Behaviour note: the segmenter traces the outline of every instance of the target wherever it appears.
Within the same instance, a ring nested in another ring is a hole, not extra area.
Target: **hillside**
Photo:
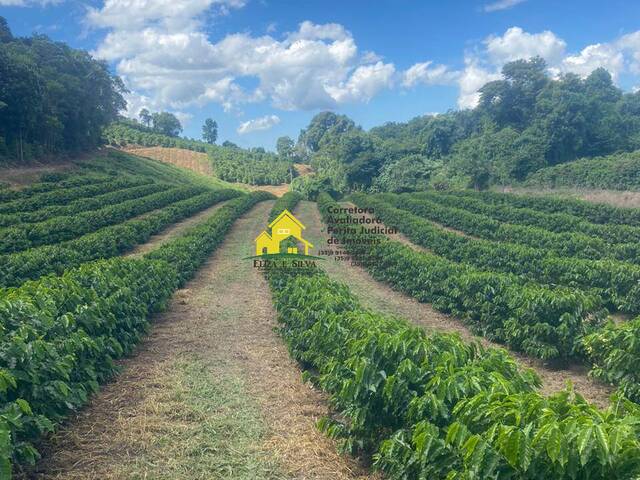
[[[188,169],[203,175],[213,175],[213,169],[207,154],[205,153],[180,148],[170,147],[125,147],[123,151],[144,157],[172,164],[182,168]]]
[[[244,149],[227,142],[220,146],[178,136],[164,134],[151,127],[144,126],[136,121],[121,119],[103,130],[103,138],[107,144],[116,148],[131,150],[145,148],[146,153],[156,159],[184,163],[187,168],[196,167],[199,172],[201,168],[210,168],[216,177],[229,182],[256,185],[271,185],[275,186],[290,182],[297,174],[293,166],[293,159],[285,159],[274,153],[261,148]],[[156,147],[179,149],[192,151],[196,154],[189,154],[185,152],[167,154],[164,150],[155,150]],[[204,166],[204,156],[197,153],[207,154],[210,160],[209,166]],[[148,150],[149,146],[155,148]]]
[[[535,188],[557,189],[568,188],[587,189],[620,190],[636,191],[640,190],[640,150],[627,153],[619,153],[606,156],[579,159],[574,161],[542,169],[534,173],[522,184],[526,187]]]
[[[213,162],[206,153],[181,148],[163,147],[126,147],[123,151],[143,157],[149,158],[190,170],[202,175],[213,176],[215,172],[212,166]],[[283,183],[276,185],[254,185],[236,182],[237,183],[228,183],[229,186],[254,191],[267,191],[279,197],[291,189],[289,183]],[[292,165],[297,177],[311,175],[313,172],[312,168],[308,165],[296,163]]]

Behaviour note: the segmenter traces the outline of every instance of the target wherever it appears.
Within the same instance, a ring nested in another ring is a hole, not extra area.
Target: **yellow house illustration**
[[[302,237],[302,232],[306,227],[300,222],[285,208],[268,226],[271,230],[271,234],[264,230],[255,240],[256,248],[256,255],[268,254],[289,253],[298,254],[298,247],[292,244],[302,244],[304,247],[304,254],[308,255],[309,248],[313,248],[313,245]],[[286,245],[286,252],[281,252],[281,243],[287,240]]]

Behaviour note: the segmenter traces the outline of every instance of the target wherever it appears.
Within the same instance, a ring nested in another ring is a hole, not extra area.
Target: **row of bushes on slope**
[[[472,213],[458,208],[444,206],[421,197],[421,194],[383,194],[379,196],[399,208],[410,211],[417,215],[474,236],[497,241],[526,245],[552,252],[561,257],[575,257],[594,260],[603,259],[614,259],[636,263],[640,263],[640,245],[631,243],[611,245],[598,238],[591,237],[584,234],[568,232],[562,233],[555,233],[536,227],[503,223],[479,214]]]
[[[599,297],[577,290],[564,287],[550,288],[534,283],[524,284],[512,275],[477,270],[470,266],[450,261],[430,253],[416,251],[406,245],[375,235],[346,230],[340,230],[335,236],[355,258],[369,256],[363,264],[375,277],[422,301],[431,303],[436,309],[458,316],[468,323],[473,330],[488,338],[505,344],[516,350],[541,359],[562,359],[577,354],[579,338],[600,325],[607,313]],[[325,194],[318,199],[320,209],[326,221],[330,216],[333,222],[347,222],[350,216],[345,213],[335,213],[341,207]]]
[[[563,164],[545,168],[539,170],[526,179],[524,185],[531,187],[544,188],[586,188],[620,190],[640,190],[640,151],[628,152],[599,157],[581,159]]]
[[[63,205],[75,200],[111,192],[119,189],[153,183],[149,180],[141,178],[134,178],[116,179],[106,176],[89,184],[66,188],[63,184],[58,188],[44,192],[34,194],[25,198],[20,198],[5,202],[0,203],[0,214],[11,214],[35,211],[45,207],[56,205]]]
[[[120,122],[114,122],[103,129],[102,136],[107,144],[116,147],[124,147],[131,145],[150,147],[156,146],[170,148],[178,148],[201,152],[206,152],[208,145],[203,142],[179,137],[174,137],[151,131],[146,131],[146,128],[140,125],[134,128],[126,123]]]
[[[244,212],[259,202],[275,198],[271,193],[260,191],[234,199],[222,206],[210,219],[192,228],[180,237],[147,254],[146,258],[164,260],[177,268],[179,282],[181,286],[204,261],[208,257],[210,252],[217,247],[224,237],[224,233],[228,230],[239,214],[238,212]]]
[[[15,200],[28,198],[36,194],[63,188],[69,188],[98,183],[109,180],[109,178],[102,175],[94,174],[90,175],[84,174],[80,175],[74,174],[46,174],[40,177],[40,181],[18,190],[6,188],[0,190],[0,202],[7,202]]]
[[[141,177],[151,179],[156,182],[170,183],[178,185],[201,186],[212,188],[234,188],[214,177],[203,175],[190,170],[157,160],[143,157],[112,149],[107,149],[105,154],[97,157],[88,162],[78,163],[79,167],[88,174],[98,173],[106,175]]]
[[[577,232],[599,238],[608,243],[630,243],[640,241],[640,228],[627,225],[594,224],[572,215],[564,213],[547,213],[528,208],[515,207],[510,205],[498,205],[484,202],[480,199],[437,193],[423,192],[417,195],[444,205],[459,208],[483,215],[506,223],[535,226],[555,233],[570,232]]]
[[[444,253],[455,258],[462,257],[473,264],[484,263],[489,266],[499,265],[507,271],[524,272],[536,267],[537,257],[518,256],[526,251],[515,245],[495,243],[466,239],[446,232],[438,233],[437,228],[424,223],[407,212],[393,208],[386,208],[383,202],[364,199],[360,196],[353,196],[359,206],[375,207],[376,212],[388,225],[396,226],[414,240],[438,253]],[[612,321],[579,339],[578,348],[592,365],[591,375],[609,384],[617,385],[623,394],[634,401],[640,403],[640,378],[637,367],[640,361],[640,317],[628,322],[616,323]],[[637,267],[609,261],[586,261],[573,258],[561,258],[548,256],[538,265],[546,278],[568,283],[573,282],[597,286],[600,294],[605,298],[611,294],[611,301],[617,303],[623,311],[638,313],[639,285],[639,275]]]
[[[565,198],[560,198],[552,196],[526,195],[503,193],[488,191],[476,192],[478,191],[463,190],[465,191],[448,192],[448,194],[478,198],[488,203],[499,205],[509,205],[524,208],[529,208],[550,213],[565,213],[579,217],[593,223],[606,224],[615,224],[640,226],[640,209],[618,207],[602,203],[595,203],[584,200]]]
[[[237,182],[255,185],[276,185],[290,182],[297,174],[291,162],[280,160],[278,156],[272,153],[257,151],[249,151],[237,148],[216,147],[209,150],[209,156],[212,162],[214,171],[217,177],[228,182]]]
[[[116,256],[147,240],[151,236],[170,225],[214,204],[241,195],[237,190],[226,190],[208,191],[199,195],[172,204],[156,212],[151,213],[141,218],[132,219],[119,224],[103,228],[73,240],[55,245],[48,245],[13,254],[0,256],[0,286],[16,286],[28,280],[33,280],[50,273],[60,274],[66,270],[92,260]]]
[[[127,187],[88,198],[82,198],[63,205],[53,205],[29,212],[18,212],[11,214],[0,214],[0,227],[5,227],[25,223],[31,223],[42,222],[50,219],[54,217],[67,216],[79,213],[93,210],[97,210],[106,206],[115,205],[124,201],[145,196],[167,188],[167,184],[155,183],[151,183],[132,187]]]
[[[533,372],[520,370],[513,359],[503,349],[485,349],[475,343],[465,343],[456,335],[426,333],[398,318],[383,316],[363,309],[345,285],[334,282],[314,268],[296,272],[276,268],[266,271],[282,332],[292,356],[317,373],[316,383],[328,393],[337,414],[318,423],[328,435],[340,440],[344,448],[354,453],[373,454],[374,466],[393,479],[462,478],[563,479],[587,478],[592,479],[634,478],[640,473],[639,410],[637,406],[621,399],[606,411],[601,411],[570,390],[546,397],[536,391],[539,381]],[[325,208],[331,202],[326,197],[319,200]]]
[[[72,239],[106,226],[120,223],[131,218],[194,196],[204,192],[201,187],[171,187],[148,195],[142,198],[131,199],[118,204],[105,207],[98,210],[85,212],[67,216],[57,217],[38,223],[17,225],[0,229],[0,254],[12,253],[48,244],[54,244]]]
[[[355,203],[362,208],[374,208],[376,216],[383,220],[386,226],[396,228],[417,244],[427,248],[436,254],[457,262],[466,263],[482,269],[493,270],[520,275],[529,280],[551,285],[557,284],[591,291],[599,296],[605,301],[608,308],[634,314],[640,314],[640,267],[612,260],[589,260],[559,257],[544,250],[520,245],[466,237],[446,230],[410,212],[395,207],[378,198],[359,194],[351,196]]]
[[[302,195],[297,192],[286,192],[283,196],[278,198],[274,204],[269,216],[268,221],[268,225],[283,211],[288,209],[291,213],[302,199]]]
[[[234,220],[258,202],[272,196],[263,192],[233,199],[205,222],[191,229],[140,260],[118,258],[86,264],[59,277],[49,276],[14,289],[0,290],[0,323],[3,327],[0,343],[0,468],[3,478],[10,478],[12,462],[33,462],[38,454],[31,442],[54,428],[55,423],[85,404],[90,394],[97,390],[99,384],[115,373],[114,360],[129,353],[147,328],[150,315],[163,307],[173,291],[188,279],[221,242]]]

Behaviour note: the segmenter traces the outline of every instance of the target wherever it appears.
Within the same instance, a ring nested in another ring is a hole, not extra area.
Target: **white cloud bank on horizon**
[[[420,86],[453,85],[458,87],[458,108],[472,108],[479,100],[478,89],[489,81],[501,78],[500,70],[507,61],[539,55],[546,60],[553,76],[571,71],[584,77],[597,67],[605,67],[616,81],[623,71],[640,75],[640,31],[622,36],[611,42],[588,45],[578,52],[568,52],[566,42],[549,30],[531,34],[516,26],[509,28],[501,35],[491,35],[464,54],[462,67],[438,64],[429,60],[417,62],[405,70],[397,70],[393,63],[387,62],[374,52],[360,50],[353,35],[342,25],[336,23],[318,24],[308,21],[300,23],[297,30],[283,34],[279,39],[269,34],[255,36],[248,33],[233,33],[213,42],[207,35],[201,18],[210,11],[221,16],[245,6],[245,0],[106,0],[102,8],[89,8],[86,20],[90,26],[109,30],[94,53],[98,57],[115,63],[117,72],[133,92],[127,97],[130,104],[129,114],[133,116],[142,108],[181,110],[217,102],[225,111],[239,113],[245,103],[267,102],[276,109],[289,111],[300,110],[333,109],[348,103],[366,103],[385,90],[400,87],[408,89]],[[503,0],[486,5],[484,10],[491,11],[509,8],[522,2]],[[243,79],[249,79],[257,85],[249,89]]]
[[[98,58],[116,62],[116,70],[132,91],[139,92],[132,96],[136,105],[146,104],[161,107],[179,109],[217,102],[227,111],[238,110],[243,103],[268,101],[273,107],[283,110],[306,110],[335,107],[346,102],[367,102],[383,89],[392,87],[395,73],[394,64],[384,62],[370,51],[360,54],[353,35],[340,24],[315,24],[309,21],[302,22],[297,31],[286,33],[281,41],[270,35],[254,36],[247,33],[230,34],[213,43],[205,33],[198,17],[212,9],[226,11],[244,6],[244,0],[186,0],[179,2],[171,0],[107,0],[101,9],[90,8],[86,20],[92,26],[110,30],[94,52]],[[238,79],[257,78],[258,86],[252,89],[241,87]]]

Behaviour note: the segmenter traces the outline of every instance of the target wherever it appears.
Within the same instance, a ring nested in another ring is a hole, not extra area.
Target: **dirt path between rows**
[[[315,428],[316,420],[329,413],[326,396],[301,380],[301,372],[275,330],[276,320],[268,287],[262,276],[245,257],[253,253],[253,240],[265,226],[273,201],[261,203],[237,221],[221,246],[186,287],[175,294],[167,311],[156,318],[150,333],[142,343],[135,356],[123,362],[123,372],[94,398],[90,405],[58,432],[47,449],[43,459],[29,478],[54,479],[240,479],[354,479],[373,478],[355,460],[337,453],[335,444]],[[209,397],[228,389],[235,384],[233,407],[212,405]],[[252,441],[238,447],[236,439],[259,423],[261,433]],[[214,386],[198,397],[197,410],[190,409],[197,386],[209,382]],[[252,404],[258,413],[236,430],[231,427],[246,419],[236,417],[251,415]],[[194,432],[201,432],[201,425],[208,426],[204,434],[194,438]],[[216,440],[212,447],[205,442]]]
[[[388,285],[374,279],[362,267],[352,266],[347,262],[337,261],[330,257],[325,257],[328,259],[319,263],[332,278],[348,284],[350,288],[361,300],[366,307],[389,314],[399,316],[430,330],[456,332],[468,340],[476,340],[487,346],[505,347],[472,334],[460,320],[437,311],[429,304],[421,303],[412,297],[393,289]],[[612,389],[608,386],[597,383],[588,377],[586,367],[574,365],[567,369],[553,369],[536,360],[515,352],[511,352],[521,365],[534,369],[543,380],[542,393],[549,394],[561,390],[570,382],[585,398],[601,407],[607,407]],[[327,248],[328,236],[316,204],[311,202],[301,202],[295,210],[295,215],[306,225],[305,237],[313,243],[315,255],[321,250]],[[398,241],[416,247],[410,241],[402,236],[395,236]]]
[[[169,226],[157,234],[151,236],[146,243],[137,245],[131,250],[127,252],[124,256],[140,256],[159,247],[163,244],[180,235],[187,229],[204,221],[212,215],[228,201],[222,201],[183,220]]]

